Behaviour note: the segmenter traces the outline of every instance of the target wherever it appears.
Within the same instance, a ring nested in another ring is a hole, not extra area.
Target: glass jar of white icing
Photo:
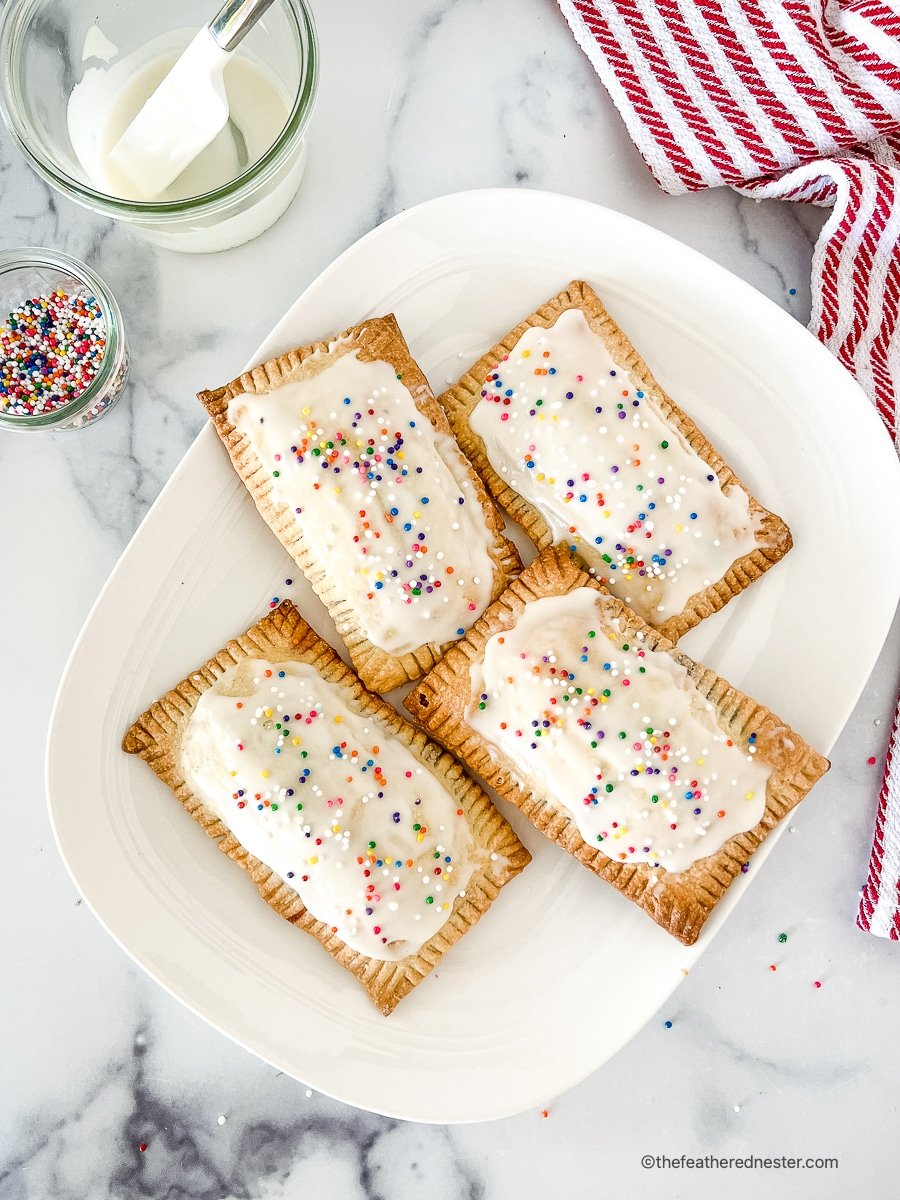
[[[318,74],[317,42],[313,20],[304,0],[278,0],[237,49],[224,77],[230,110],[230,122],[210,147],[153,203],[123,198],[107,164],[107,153],[199,28],[213,17],[217,5],[206,0],[68,0],[7,0],[0,23],[0,109],[14,140],[36,171],[59,191],[97,213],[123,221],[154,243],[178,251],[209,252],[231,248],[257,237],[282,215],[299,189],[307,157],[305,136],[315,97]]]

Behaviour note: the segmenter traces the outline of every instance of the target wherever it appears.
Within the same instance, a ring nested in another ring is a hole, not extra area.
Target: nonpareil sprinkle
[[[106,321],[96,298],[91,295],[71,295],[61,290],[28,298],[10,313],[0,332],[2,363],[0,367],[0,410],[7,415],[27,417],[52,412],[80,397],[94,380],[106,351]]]

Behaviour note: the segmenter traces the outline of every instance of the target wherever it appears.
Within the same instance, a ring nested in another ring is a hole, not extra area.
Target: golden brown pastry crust
[[[695,861],[688,870],[675,874],[649,864],[617,862],[584,841],[574,820],[521,778],[509,761],[466,723],[466,711],[471,699],[470,666],[483,655],[486,642],[493,635],[511,627],[527,603],[539,597],[561,595],[587,585],[608,596],[606,590],[576,565],[566,548],[556,547],[544,550],[425,679],[414,686],[404,705],[435,739],[459,757],[504,798],[515,804],[541,832],[645,910],[657,923],[687,945],[696,941],[702,926],[736,875],[768,834],[828,769],[830,764],[772,712],[730,685],[710,669],[692,660],[612,596],[619,634],[652,650],[665,651],[685,667],[701,695],[712,704],[719,724],[740,746],[748,747],[750,734],[755,734],[755,759],[772,765],[763,817],[754,828],[731,838],[717,853]]]
[[[328,576],[328,564],[316,560],[306,545],[289,507],[274,499],[271,473],[261,464],[247,436],[238,431],[228,417],[229,402],[241,393],[263,394],[275,391],[281,384],[313,377],[342,355],[356,350],[362,362],[385,361],[398,373],[420,411],[438,432],[454,437],[443,410],[434,397],[426,379],[412,357],[393,315],[363,322],[332,339],[300,347],[257,366],[225,386],[197,394],[209,414],[235,468],[248,489],[259,512],[303,572],[327,608],[348,650],[354,666],[367,687],[383,693],[421,676],[437,662],[445,647],[429,643],[399,657],[380,649],[363,635],[356,609],[342,596]],[[496,598],[521,565],[517,550],[503,534],[504,523],[475,472],[460,452],[460,458],[468,470],[492,538],[490,553],[494,566],[492,598]]]
[[[368,692],[328,644],[313,631],[290,602],[286,601],[234,640],[145,711],[124,735],[123,750],[140,755],[223,851],[247,871],[265,901],[284,918],[316,938],[339,964],[354,974],[382,1013],[386,1015],[431,971],[443,954],[483,916],[503,886],[530,862],[529,853],[480,787],[465,774],[459,763],[401,717],[389,704]],[[482,861],[466,886],[464,898],[457,897],[446,924],[415,954],[397,962],[377,960],[353,950],[337,937],[331,927],[313,917],[305,908],[297,892],[246,851],[224,823],[191,792],[182,775],[180,757],[181,738],[200,696],[229,668],[247,658],[265,658],[274,663],[296,661],[309,664],[325,679],[344,688],[349,708],[374,720],[403,744],[441,781],[463,810]]]
[[[527,317],[481,358],[437,400],[445,410],[464,454],[472,462],[502,509],[525,530],[540,551],[556,541],[550,527],[538,509],[517,492],[492,469],[483,440],[472,430],[468,420],[480,398],[485,379],[530,327],[550,328],[564,310],[580,308],[594,333],[602,339],[618,364],[641,380],[641,386],[663,415],[708,465],[726,491],[735,484],[748,494],[750,512],[757,524],[755,549],[736,560],[721,579],[693,595],[683,610],[657,627],[672,642],[738,595],[789,551],[793,541],[788,527],[782,519],[763,508],[695,424],[657,384],[648,367],[588,283],[574,280],[567,288]]]

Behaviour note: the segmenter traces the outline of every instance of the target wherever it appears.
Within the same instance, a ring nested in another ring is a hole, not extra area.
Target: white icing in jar
[[[527,604],[511,629],[492,636],[470,672],[472,700],[465,720],[513,766],[518,777],[573,818],[585,842],[616,861],[652,863],[674,873],[719,850],[732,835],[754,828],[764,813],[770,767],[755,760],[752,741],[749,754],[718,726],[712,705],[698,693],[685,668],[665,652],[655,652],[625,638],[611,609],[613,602],[594,589],[583,586],[563,596],[541,598]]]
[[[297,661],[278,664],[252,659],[228,670],[200,698],[182,739],[181,764],[185,781],[197,797],[224,822],[243,846],[297,892],[309,913],[330,926],[353,949],[379,960],[396,961],[416,952],[445,924],[477,865],[474,839],[456,800],[423,764],[377,721],[362,716],[347,705],[343,688],[323,680],[313,668]]]
[[[330,583],[353,605],[365,637],[382,650],[399,656],[430,642],[444,644],[462,635],[490,602],[495,568],[489,552],[493,538],[466,463],[451,437],[436,431],[388,362],[361,362],[355,349],[343,352],[337,342],[329,351],[332,361],[311,378],[285,383],[264,395],[240,394],[229,402],[228,419],[249,438],[272,483],[272,499],[282,504],[316,560],[326,566]]]
[[[212,12],[201,0],[154,0],[154,4],[122,6],[115,0],[66,0],[34,0],[29,4],[8,5],[0,29],[0,47],[10,68],[4,78],[3,113],[16,143],[38,172],[66,195],[96,212],[121,220],[157,244],[180,251],[211,252],[234,247],[259,235],[284,213],[297,191],[305,167],[307,126],[317,90],[318,64],[315,28],[304,0],[277,0],[240,46],[225,71],[233,121],[158,201],[131,200],[128,184],[108,167],[107,154],[146,98]]]
[[[540,511],[557,541],[570,545],[609,589],[654,626],[682,612],[691,596],[720,579],[735,560],[755,548],[755,526],[746,492],[734,485],[725,493],[711,469],[662,415],[637,378],[624,371],[590,327],[581,309],[568,309],[547,329],[529,328],[488,377],[470,419],[472,430],[483,440],[492,467],[504,481]]]
[[[111,151],[189,43],[195,31],[187,29],[159,38],[124,58],[116,57],[107,69],[89,66],[69,97],[68,126],[73,147],[87,175],[97,188],[127,200],[145,198],[110,159]],[[157,199],[162,203],[176,202],[211,191],[234,180],[269,148],[283,127],[290,112],[290,97],[285,88],[253,58],[235,55],[225,67],[224,82],[229,108],[229,123],[208,146]],[[248,229],[255,228],[264,216],[257,206],[243,214],[242,223]],[[95,42],[92,57],[101,49]]]

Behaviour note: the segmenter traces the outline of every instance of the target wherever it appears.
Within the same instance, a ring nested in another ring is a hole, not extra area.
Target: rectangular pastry
[[[539,830],[620,891],[684,944],[692,944],[727,887],[773,827],[802,799],[830,764],[777,716],[680,651],[577,566],[563,547],[547,548],[406,699],[406,706],[425,729],[525,814]]]
[[[387,1014],[430,972],[444,953],[482,917],[505,884],[523,869],[531,857],[489,799],[454,760],[364,687],[327,644],[313,632],[290,602],[286,601],[152,705],[124,735],[123,749],[140,755],[223,851],[246,870],[267,903],[284,918],[311,935],[360,982],[381,1012]]]
[[[577,281],[529,316],[470,368],[455,386],[439,397],[461,446],[503,509],[526,530],[539,549],[563,542],[607,588],[672,641],[723,606],[787,553],[792,543],[786,523],[762,507],[691,420],[671,401],[588,284]]]
[[[500,591],[520,564],[514,546],[502,535],[503,523],[479,479],[456,445],[444,414],[410,353],[393,317],[366,320],[332,340],[302,347],[257,367],[226,386],[198,395],[260,512],[325,603],[365,685],[382,693],[420,676],[438,660],[443,647],[462,634]]]

